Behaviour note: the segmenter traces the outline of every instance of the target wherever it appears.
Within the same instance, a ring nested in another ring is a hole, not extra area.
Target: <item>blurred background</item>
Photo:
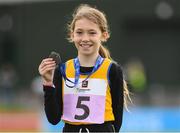
[[[67,34],[66,26],[67,22],[71,20],[71,15],[76,7],[81,3],[86,3],[95,6],[106,13],[111,32],[111,36],[108,42],[105,44],[109,49],[114,60],[121,64],[124,70],[124,77],[128,80],[133,103],[129,105],[130,112],[124,111],[122,131],[143,131],[162,132],[167,131],[171,132],[180,131],[180,60],[179,62],[180,54],[180,0],[150,0],[148,1],[140,0],[113,1],[107,0],[20,0],[0,0],[0,131],[38,131],[42,132],[49,131],[61,131],[63,124],[62,122],[55,126],[49,124],[44,114],[43,95],[41,80],[38,73],[38,66],[42,59],[48,56],[51,51],[59,52],[63,61],[76,57],[76,48],[66,40]]]

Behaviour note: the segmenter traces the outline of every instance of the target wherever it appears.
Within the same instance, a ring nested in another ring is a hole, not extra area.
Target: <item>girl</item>
[[[51,58],[43,59],[39,67],[39,72],[43,79],[43,84],[45,96],[45,109],[46,115],[50,123],[57,124],[61,120],[63,120],[65,124],[62,132],[83,132],[81,131],[90,132],[119,132],[122,123],[123,107],[124,104],[126,108],[126,99],[129,95],[123,76],[121,67],[111,59],[109,52],[102,44],[102,43],[107,41],[110,36],[107,21],[104,13],[95,8],[91,7],[88,5],[82,4],[84,5],[80,5],[74,13],[72,22],[68,25],[69,35],[68,41],[73,42],[77,50],[77,58],[69,60],[63,65],[61,64],[57,69],[55,61]]]

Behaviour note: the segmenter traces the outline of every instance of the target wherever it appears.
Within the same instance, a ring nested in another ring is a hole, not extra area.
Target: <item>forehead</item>
[[[99,26],[91,20],[84,18],[82,18],[78,20],[75,22],[75,25],[74,30],[79,30],[77,29],[86,30],[100,30]]]

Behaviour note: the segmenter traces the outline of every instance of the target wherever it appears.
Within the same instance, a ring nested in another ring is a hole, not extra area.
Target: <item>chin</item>
[[[91,53],[83,53],[81,54],[86,56],[93,55]]]
[[[82,55],[88,56],[94,54],[91,52],[81,52]]]

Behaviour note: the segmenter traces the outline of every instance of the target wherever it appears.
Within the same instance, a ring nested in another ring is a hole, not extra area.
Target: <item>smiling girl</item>
[[[123,78],[123,74],[120,65],[114,62],[111,58],[109,52],[102,44],[107,41],[110,36],[108,25],[106,18],[104,13],[97,9],[89,6],[90,5],[83,4],[78,7],[75,11],[73,15],[73,19],[68,26],[69,34],[68,40],[73,43],[77,49],[77,58],[68,60],[65,64],[61,64],[58,68],[54,67],[56,66],[55,60],[54,62],[52,58],[43,59],[39,67],[39,72],[43,79],[43,84],[45,95],[45,109],[46,115],[50,123],[57,124],[61,120],[63,120],[65,124],[62,132],[119,132],[122,122],[124,104],[126,108],[126,101],[129,94],[126,84]]]

